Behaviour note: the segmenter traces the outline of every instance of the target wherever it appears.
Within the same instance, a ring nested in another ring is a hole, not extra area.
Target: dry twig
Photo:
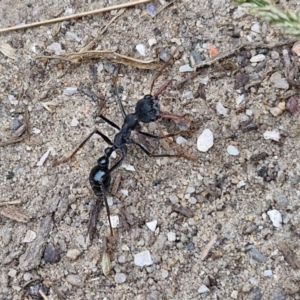
[[[138,0],[136,1],[123,3],[121,4],[103,8],[87,12],[80,13],[66,16],[52,19],[44,21],[36,22],[20,26],[16,26],[7,28],[0,29],[0,33],[3,33],[11,31],[30,28],[38,26],[46,25],[71,19],[78,18],[91,15],[109,11],[114,10],[116,10],[141,4],[146,3],[151,1],[149,0]]]

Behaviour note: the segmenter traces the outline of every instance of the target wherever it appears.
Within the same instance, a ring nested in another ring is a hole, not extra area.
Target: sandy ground
[[[110,236],[105,208],[101,209],[95,239],[91,244],[87,238],[89,211],[95,199],[88,183],[89,172],[108,145],[101,139],[94,136],[71,161],[53,168],[52,161],[68,156],[93,129],[97,128],[112,139],[117,131],[95,116],[101,101],[105,116],[121,127],[123,120],[112,91],[112,81],[106,70],[113,71],[123,89],[121,96],[126,112],[133,112],[137,100],[150,92],[150,87],[157,70],[144,70],[102,59],[93,59],[76,64],[56,59],[41,61],[35,58],[40,55],[53,55],[53,43],[59,43],[65,53],[77,52],[101,33],[101,29],[116,15],[117,11],[66,21],[62,23],[2,34],[0,44],[10,44],[16,51],[15,60],[0,53],[0,143],[10,141],[18,128],[25,124],[27,109],[29,114],[29,138],[24,132],[22,141],[0,148],[1,197],[0,240],[1,258],[0,299],[31,299],[42,299],[37,291],[41,287],[49,299],[256,299],[300,299],[299,247],[300,225],[299,196],[300,187],[299,140],[299,111],[292,114],[285,109],[279,116],[273,116],[275,106],[284,108],[292,95],[299,100],[299,89],[286,81],[284,50],[286,50],[296,68],[300,61],[290,53],[293,43],[286,42],[290,38],[224,0],[175,1],[153,18],[146,13],[146,5],[140,5],[127,10],[108,27],[93,49],[110,50],[138,59],[146,60],[162,58],[176,47],[180,53],[155,83],[154,92],[168,79],[173,78],[172,84],[160,97],[161,110],[190,117],[192,132],[180,134],[184,139],[184,154],[194,157],[195,161],[179,158],[149,158],[138,148],[130,145],[123,165],[134,167],[134,172],[122,167],[112,174],[112,186],[116,188],[115,193],[109,192],[111,214],[119,217],[120,223],[114,231],[114,238],[111,244],[111,268],[109,276],[104,277],[101,265],[104,236]],[[0,4],[0,28],[52,18],[70,8],[77,13],[118,3],[114,1],[12,1],[2,0]],[[210,61],[211,44],[218,48],[220,60],[197,69],[200,74],[182,85],[178,83],[195,73],[178,71],[183,65]],[[171,143],[155,141],[133,134],[134,138],[156,153],[176,153],[179,149]],[[171,133],[181,128],[172,121],[163,120],[143,126],[143,131]],[[213,131],[214,145],[206,152],[197,151],[197,139],[205,128]],[[151,253],[152,264],[140,268],[134,261],[135,255],[147,250]],[[283,218],[276,228],[268,216],[275,209]],[[266,130],[281,133],[279,142],[264,139]],[[296,9],[297,0],[278,2],[292,9]],[[238,156],[228,155],[227,148],[230,144],[239,150]],[[249,59],[257,54],[266,55],[261,62],[251,63]],[[221,115],[216,108],[219,101],[227,110],[227,115]],[[66,87],[77,87],[74,95],[64,95]],[[145,48],[145,57],[141,56],[135,47],[141,43]],[[49,149],[51,153],[41,166],[36,165]],[[155,233],[145,223],[157,220]],[[228,52],[249,41],[249,45],[225,56]],[[153,5],[158,11],[163,5],[156,0]],[[120,185],[115,184],[117,175],[121,178]],[[51,113],[44,105],[48,103]]]

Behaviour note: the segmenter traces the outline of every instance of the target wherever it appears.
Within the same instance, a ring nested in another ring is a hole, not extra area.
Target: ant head
[[[161,117],[159,109],[159,104],[157,99],[153,96],[149,94],[148,94],[138,101],[136,105],[135,113],[139,121],[143,122],[144,123],[149,123],[155,121]]]

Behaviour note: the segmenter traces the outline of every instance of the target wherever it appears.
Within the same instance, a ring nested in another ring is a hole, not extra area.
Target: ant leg
[[[99,197],[91,208],[90,212],[88,228],[88,233],[90,241],[92,241],[96,230],[96,224],[100,210],[100,206],[101,204],[100,199]],[[113,231],[110,216],[110,211],[106,195],[105,188],[102,181],[101,180],[100,184],[103,191],[103,199],[105,204],[106,210],[107,215],[110,229],[110,233],[112,237],[113,235]]]
[[[161,136],[155,135],[150,134],[145,132],[139,131],[137,131],[141,134],[146,136],[150,138],[157,139],[161,139],[175,136],[181,133],[183,133],[187,132],[186,130],[183,130],[173,133]]]
[[[123,117],[124,120],[126,116],[127,115],[124,108],[121,100],[119,96],[117,82],[114,77],[110,74],[111,78],[112,81],[115,88],[116,93],[115,94],[117,98],[117,102],[120,109],[121,113]]]
[[[57,161],[57,160],[53,162],[53,166],[56,166],[62,163],[64,163],[72,159],[75,155],[86,143],[91,137],[93,134],[97,134],[101,136],[107,144],[113,146],[113,144],[109,138],[98,130],[99,129],[96,129],[90,133],[86,139],[82,141],[80,145],[76,148],[70,156],[59,161]]]
[[[132,144],[135,144],[137,146],[150,157],[180,157],[184,155],[181,154],[153,154],[148,150],[143,145],[138,143],[133,140],[132,139]]]
[[[169,80],[160,87],[158,91],[154,94],[154,97],[157,98],[168,86],[172,83],[173,79],[171,79]]]
[[[174,54],[176,53],[177,49],[170,55],[170,57],[165,63],[159,71],[157,75],[156,75],[152,81],[150,89],[150,94],[152,94],[153,87],[155,82],[157,79],[163,72],[168,66],[173,58],[174,58]]]
[[[101,113],[100,115],[98,116],[113,127],[119,130],[120,130],[120,127],[116,124],[102,115]]]

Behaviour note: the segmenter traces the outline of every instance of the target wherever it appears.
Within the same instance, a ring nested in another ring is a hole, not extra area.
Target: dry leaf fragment
[[[15,54],[16,50],[8,44],[7,43],[5,44],[0,45],[0,51],[6,56],[10,58],[15,60],[16,58]]]
[[[1,210],[0,214],[10,219],[20,222],[25,223],[29,222],[31,217],[30,217],[24,209],[16,207],[9,206]]]

